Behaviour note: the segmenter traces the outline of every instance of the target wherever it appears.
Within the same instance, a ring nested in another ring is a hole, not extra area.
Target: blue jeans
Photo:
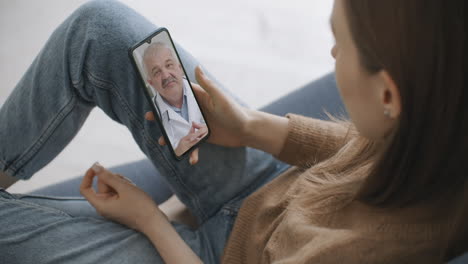
[[[93,107],[98,106],[110,117],[128,128],[148,160],[116,168],[150,193],[157,202],[161,202],[173,192],[186,205],[198,221],[199,227],[195,230],[178,223],[172,223],[177,231],[186,242],[205,263],[218,263],[242,202],[250,194],[283,172],[289,166],[276,160],[269,154],[250,148],[226,148],[204,143],[200,148],[200,163],[193,167],[185,160],[180,162],[175,160],[167,148],[158,145],[157,140],[161,134],[158,126],[144,120],[144,114],[151,109],[141,89],[137,74],[131,65],[126,50],[158,28],[133,10],[115,1],[96,1],[87,3],[78,9],[57,28],[0,110],[0,169],[10,175],[22,179],[27,179],[53,159],[75,136]],[[131,229],[98,216],[92,207],[83,198],[57,197],[61,195],[79,196],[73,192],[62,194],[45,189],[42,194],[12,194],[0,189],[0,263],[163,263],[158,253],[145,236]],[[268,106],[262,110],[278,114],[294,112],[309,116],[323,118],[323,108],[332,113],[343,111],[332,74]],[[194,69],[198,62],[178,44],[178,50],[190,79],[195,82]],[[127,173],[135,166],[142,169],[145,173]],[[71,186],[80,179],[74,179],[64,185]],[[148,181],[159,187],[151,188]]]

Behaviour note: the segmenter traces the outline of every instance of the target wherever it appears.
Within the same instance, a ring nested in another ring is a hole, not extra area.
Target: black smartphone
[[[151,106],[155,117],[162,131],[166,142],[176,159],[180,160],[205,140],[209,137],[210,131],[197,99],[169,32],[166,28],[159,28],[159,29],[129,49],[129,55],[133,65],[141,80],[141,86]]]

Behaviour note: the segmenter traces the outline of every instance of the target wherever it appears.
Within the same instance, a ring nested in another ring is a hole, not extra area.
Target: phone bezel
[[[152,112],[156,119],[159,127],[162,132],[168,147],[171,151],[172,155],[178,160],[182,160],[188,156],[188,154],[198,147],[198,146],[209,138],[211,131],[205,115],[201,107],[200,106],[199,101],[195,93],[188,75],[177,50],[170,34],[167,28],[161,27],[149,35],[141,41],[129,48],[128,53],[134,69],[139,77],[140,83],[143,90],[146,98],[151,107]],[[182,69],[187,80],[196,102],[200,110],[202,116],[208,129],[208,133],[199,141],[184,153],[178,157],[174,150],[165,129],[160,118],[159,112],[159,108],[156,110],[156,104],[154,104],[152,99],[146,88],[146,83],[137,65],[137,63],[132,53],[143,44],[146,43],[162,32],[167,33],[168,37],[176,55],[182,67]]]

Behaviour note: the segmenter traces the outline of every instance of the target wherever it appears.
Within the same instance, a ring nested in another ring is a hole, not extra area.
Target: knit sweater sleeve
[[[294,114],[287,114],[286,116],[289,120],[288,135],[280,153],[276,157],[280,160],[289,164],[301,167],[309,167],[332,156],[349,140],[351,136],[356,135],[356,133],[345,126],[339,123],[306,117]]]

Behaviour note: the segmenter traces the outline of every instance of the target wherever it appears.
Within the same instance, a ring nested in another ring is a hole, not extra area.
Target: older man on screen
[[[203,117],[188,83],[184,75],[183,69],[172,48],[161,42],[156,42],[149,45],[146,49],[143,55],[143,62],[146,72],[148,78],[147,82],[153,87],[155,94],[153,101],[157,106],[160,113],[161,120],[168,136],[171,144],[177,155],[181,155],[194,145],[207,134],[208,130]]]

